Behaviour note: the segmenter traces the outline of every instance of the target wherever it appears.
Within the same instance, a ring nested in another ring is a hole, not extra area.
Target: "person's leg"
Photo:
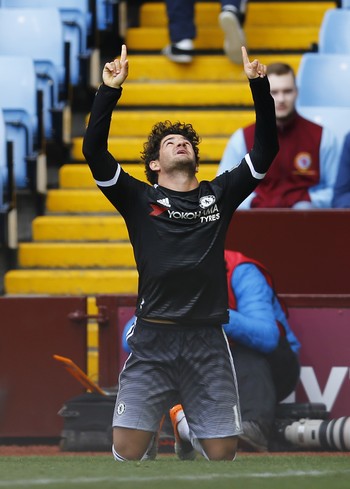
[[[199,440],[202,447],[208,459],[214,461],[222,461],[220,460],[232,461],[235,459],[236,455],[238,439],[236,435],[235,437],[228,437],[216,439],[203,439]]]
[[[165,47],[162,51],[170,60],[180,63],[189,63],[192,61],[193,51],[193,41],[196,36],[196,28],[194,20],[194,0],[166,0],[166,5],[167,11],[169,36],[171,44]]]
[[[276,391],[274,385],[270,366],[266,356],[258,352],[240,345],[235,345],[232,350],[235,363],[240,400],[243,429],[244,433],[240,438],[253,448],[259,451],[266,451],[268,448],[268,439],[275,415],[276,399]]]
[[[171,43],[175,44],[184,39],[194,39],[196,36],[196,27],[194,21],[194,0],[166,0],[166,5],[168,20],[169,38],[170,36]]]
[[[144,458],[154,439],[155,433],[139,430],[115,427],[113,430],[113,446],[112,450],[114,458],[118,461],[141,460]]]
[[[157,450],[157,434],[160,427],[164,411],[168,405],[166,401],[167,394],[161,393],[161,388],[157,396],[157,387],[162,384],[162,380],[156,375],[154,375],[154,384],[148,375],[151,370],[148,365],[140,365],[134,368],[129,361],[129,366],[124,369],[120,376],[119,387],[113,418],[113,442],[112,453],[116,461],[137,460],[142,460],[155,458]]]
[[[175,405],[170,411],[170,416],[173,426],[175,437],[175,452],[181,460],[195,460],[195,450],[209,460],[234,460],[236,454],[238,438],[236,437],[227,437],[216,439],[198,439],[190,430],[182,405]]]
[[[225,53],[231,61],[237,64],[242,64],[241,46],[246,46],[246,40],[243,28],[245,17],[245,12],[246,0],[221,0],[222,9],[219,18],[219,24],[224,34],[224,44],[223,48]]]
[[[267,357],[271,370],[272,376],[276,391],[277,397],[277,403],[282,401],[293,392],[298,382],[300,375],[300,365],[298,357],[292,350],[286,338],[281,336],[278,346],[274,352],[270,353]]]
[[[232,359],[225,336],[221,328],[205,327],[187,333],[186,340],[183,344],[182,361],[180,365],[180,392],[183,408],[189,428],[189,439],[195,449],[199,451],[210,460],[234,460],[237,444],[237,437],[242,431],[236,380]]]
[[[167,358],[170,345],[168,343],[167,335],[158,328],[147,327],[138,319],[132,334],[128,338],[128,342],[131,352],[119,377],[118,391],[113,418],[113,447],[112,451],[115,459],[119,461],[130,460],[140,460],[145,458],[146,454],[152,447],[164,413],[169,407],[169,403],[175,390],[172,374],[172,363]],[[175,339],[171,338],[174,344]],[[158,368],[161,363],[162,368]]]

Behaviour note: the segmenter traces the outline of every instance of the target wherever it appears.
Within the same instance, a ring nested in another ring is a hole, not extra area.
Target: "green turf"
[[[232,488],[255,489],[350,489],[350,454],[325,454],[315,455],[298,453],[298,454],[279,455],[275,454],[259,455],[240,454],[234,462],[210,462],[200,459],[190,462],[182,462],[174,457],[159,457],[156,461],[119,463],[114,462],[111,456],[82,456],[78,455],[7,457],[0,457],[0,488],[46,488],[55,489],[70,488],[79,489],[96,487],[106,489],[152,489],[213,489]]]

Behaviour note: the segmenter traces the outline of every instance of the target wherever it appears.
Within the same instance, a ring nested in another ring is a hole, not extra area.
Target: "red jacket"
[[[277,207],[290,208],[298,201],[311,201],[307,190],[320,182],[320,166],[319,155],[322,133],[322,127],[305,119],[295,112],[295,117],[284,126],[278,128],[279,151],[265,177],[259,184],[255,190],[255,196],[251,203],[251,208],[273,208]],[[253,146],[255,127],[255,123],[243,129],[243,133],[248,151]]]
[[[233,289],[231,284],[233,272],[238,265],[245,263],[251,263],[257,266],[260,271],[264,276],[269,286],[274,290],[273,280],[271,275],[264,265],[263,265],[258,261],[252,258],[247,257],[244,255],[242,253],[230,250],[225,250],[224,255],[226,264],[227,272],[226,277],[227,275],[228,296],[229,308],[235,310],[237,309],[236,300]],[[277,320],[277,325],[280,331],[280,335],[285,335],[285,331],[283,325]],[[275,294],[286,314],[288,316],[287,308],[283,302],[278,298],[276,292]]]

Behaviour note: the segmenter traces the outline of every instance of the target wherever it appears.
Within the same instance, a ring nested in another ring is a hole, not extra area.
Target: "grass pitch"
[[[159,456],[156,461],[119,463],[115,462],[110,455],[85,456],[77,455],[43,456],[4,456],[0,458],[0,489],[7,488],[38,488],[61,489],[65,488],[84,489],[93,488],[114,489],[118,488],[127,489],[219,489],[227,488],[266,489],[350,489],[350,454],[337,453],[327,454],[310,454],[306,453],[253,455],[241,453],[234,462],[209,462],[201,458],[192,462],[182,462],[174,456]]]

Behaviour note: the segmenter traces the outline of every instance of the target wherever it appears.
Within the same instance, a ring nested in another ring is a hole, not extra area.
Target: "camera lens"
[[[284,434],[286,440],[292,444],[295,445],[306,448],[320,448],[328,450],[350,451],[350,417],[343,417],[339,418],[326,421],[327,420],[300,419],[285,427]]]

